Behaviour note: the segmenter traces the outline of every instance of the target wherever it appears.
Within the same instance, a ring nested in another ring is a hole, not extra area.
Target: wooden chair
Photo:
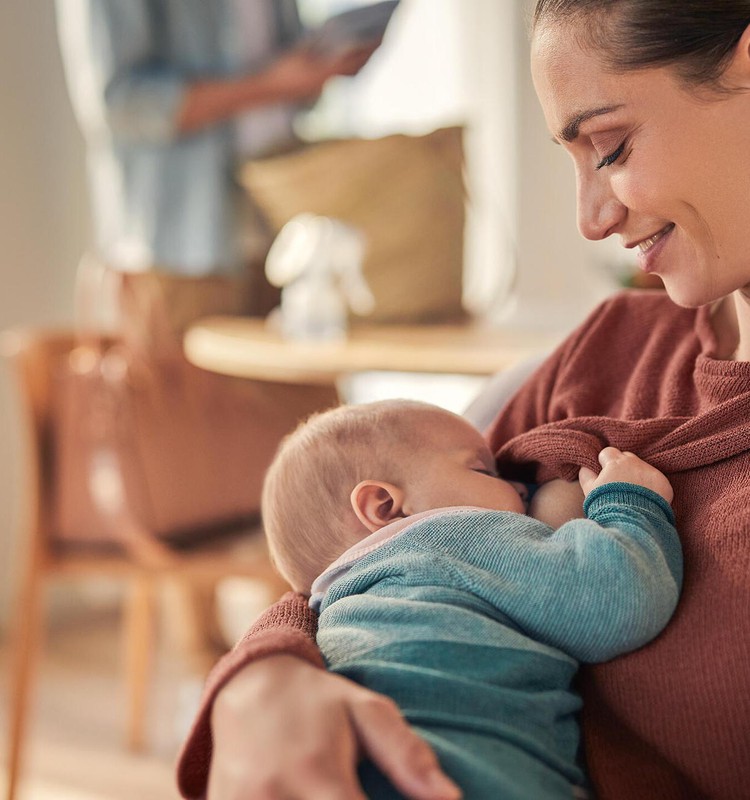
[[[53,579],[74,579],[86,576],[109,576],[126,584],[124,616],[125,664],[128,698],[127,745],[134,750],[142,749],[149,673],[155,637],[156,588],[164,579],[179,579],[182,585],[206,588],[226,576],[249,576],[266,582],[279,595],[286,588],[270,567],[263,537],[258,532],[242,540],[243,553],[207,545],[183,551],[170,548],[139,525],[130,515],[124,498],[110,509],[119,530],[119,548],[104,553],[93,548],[64,546],[57,538],[50,512],[53,488],[52,405],[53,370],[81,343],[72,332],[11,331],[1,335],[0,349],[10,362],[19,391],[24,419],[25,503],[24,536],[19,550],[25,560],[15,618],[10,715],[7,798],[13,800],[17,790],[35,663],[38,659],[44,618],[43,593],[46,584]]]

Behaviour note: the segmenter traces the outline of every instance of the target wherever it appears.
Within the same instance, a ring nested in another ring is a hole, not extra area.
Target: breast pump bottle
[[[271,247],[266,260],[266,275],[271,284],[282,288],[280,309],[281,329],[283,337],[295,340],[334,340],[343,338],[347,335],[349,310],[358,315],[370,314],[374,307],[374,298],[362,274],[365,245],[361,232],[340,220],[312,214],[301,214],[294,217],[282,228]]]

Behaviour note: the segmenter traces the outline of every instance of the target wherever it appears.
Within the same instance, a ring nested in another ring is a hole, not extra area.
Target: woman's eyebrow
[[[578,114],[572,117],[562,129],[557,142],[561,139],[567,142],[572,142],[578,137],[579,133],[580,125],[592,118],[614,112],[622,107],[623,103],[617,105],[594,108]]]

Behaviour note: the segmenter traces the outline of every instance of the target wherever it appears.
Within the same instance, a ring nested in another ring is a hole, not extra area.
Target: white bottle
[[[289,221],[282,229],[270,249],[266,262],[266,274],[271,284],[281,287],[281,330],[285,338],[311,340],[334,340],[344,338],[347,334],[349,309],[359,314],[370,313],[374,305],[374,299],[362,275],[362,266],[364,255],[364,240],[360,232],[339,220],[310,214],[301,214]]]

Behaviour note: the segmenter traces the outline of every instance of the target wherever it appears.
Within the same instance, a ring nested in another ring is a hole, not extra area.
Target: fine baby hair
[[[308,593],[313,579],[345,549],[359,541],[362,535],[361,526],[350,504],[350,493],[360,481],[376,477],[399,485],[410,466],[400,454],[424,452],[430,445],[432,425],[442,417],[457,417],[449,411],[424,403],[408,400],[386,400],[357,405],[345,405],[311,416],[282,442],[265,478],[262,497],[262,516],[272,558],[280,573],[296,591]]]

